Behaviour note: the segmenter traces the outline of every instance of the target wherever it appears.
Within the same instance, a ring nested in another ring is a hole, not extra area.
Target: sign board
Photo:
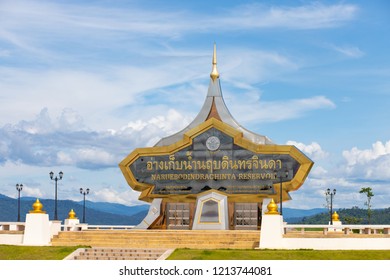
[[[287,191],[301,186],[300,178],[305,178],[313,163],[294,146],[268,145],[256,145],[243,138],[242,133],[213,118],[201,127],[195,128],[179,143],[170,147],[157,147],[137,149],[124,160],[120,165],[125,176],[129,183],[134,189],[144,191],[148,189],[143,195],[151,197],[162,197],[172,195],[195,195],[208,190],[217,190],[228,195],[238,195],[242,194],[251,195],[267,195],[276,194],[273,185],[281,181],[275,177],[275,172],[287,172],[289,176],[281,178],[283,183],[288,185]]]
[[[287,181],[294,176],[300,165],[296,160],[289,155],[255,153],[235,144],[233,138],[219,130],[212,128],[194,138],[191,145],[171,154],[154,156],[140,156],[129,168],[139,182],[154,185],[153,194],[161,195],[174,194],[195,194],[212,189],[230,194],[249,193],[270,193],[275,179],[274,171],[281,170],[288,170],[289,176],[282,181]]]

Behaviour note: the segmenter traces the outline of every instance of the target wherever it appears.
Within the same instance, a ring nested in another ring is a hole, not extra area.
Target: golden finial
[[[77,219],[76,214],[72,208],[68,214],[68,219]]]
[[[42,204],[39,200],[38,197],[35,202],[34,202],[32,206],[33,210],[29,211],[29,213],[38,214],[45,214],[46,212],[41,209],[43,209],[43,205]]]
[[[337,212],[335,211],[332,215],[332,221],[339,221],[339,216]]]
[[[279,214],[278,209],[278,207],[276,203],[275,203],[273,199],[272,198],[270,202],[267,206],[268,212],[264,213],[268,215],[269,214]]]
[[[210,75],[211,78],[214,82],[215,80],[215,79],[219,78],[219,74],[217,68],[217,62],[216,49],[216,45],[214,42],[214,49],[212,61],[212,71]]]

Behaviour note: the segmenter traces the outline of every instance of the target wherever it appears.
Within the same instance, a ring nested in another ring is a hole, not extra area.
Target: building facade
[[[216,49],[214,45],[209,87],[204,104],[196,118],[185,128],[177,133],[162,139],[153,147],[135,149],[119,165],[130,187],[141,193],[139,199],[152,203],[148,215],[138,227],[153,229],[258,229],[261,224],[261,212],[263,199],[272,198],[277,202],[291,199],[289,192],[294,191],[302,186],[313,164],[310,159],[293,145],[277,145],[266,136],[260,135],[243,128],[233,117],[224,103],[217,66]]]

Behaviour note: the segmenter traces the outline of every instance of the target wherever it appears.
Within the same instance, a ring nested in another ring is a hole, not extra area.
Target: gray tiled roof
[[[256,144],[275,144],[266,136],[260,135],[252,132],[246,129],[239,124],[233,117],[226,106],[223,97],[221,89],[219,77],[212,79],[210,77],[210,82],[206,99],[201,110],[194,120],[185,128],[179,132],[170,136],[161,139],[155,146],[164,146],[172,144],[182,139],[184,133],[206,121],[211,111],[213,106],[213,102],[220,118],[222,122],[223,122],[242,132],[245,138]]]

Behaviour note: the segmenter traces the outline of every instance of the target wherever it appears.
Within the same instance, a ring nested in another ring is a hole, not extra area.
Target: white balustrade
[[[390,234],[390,225],[346,225],[348,224],[340,225],[324,225],[302,224],[284,224],[284,233],[292,232],[294,230],[300,232],[305,235],[306,229],[318,229],[318,231],[322,231],[325,236],[332,230],[339,230],[347,234],[351,234],[352,232],[356,234]],[[355,232],[352,231],[355,230]]]

